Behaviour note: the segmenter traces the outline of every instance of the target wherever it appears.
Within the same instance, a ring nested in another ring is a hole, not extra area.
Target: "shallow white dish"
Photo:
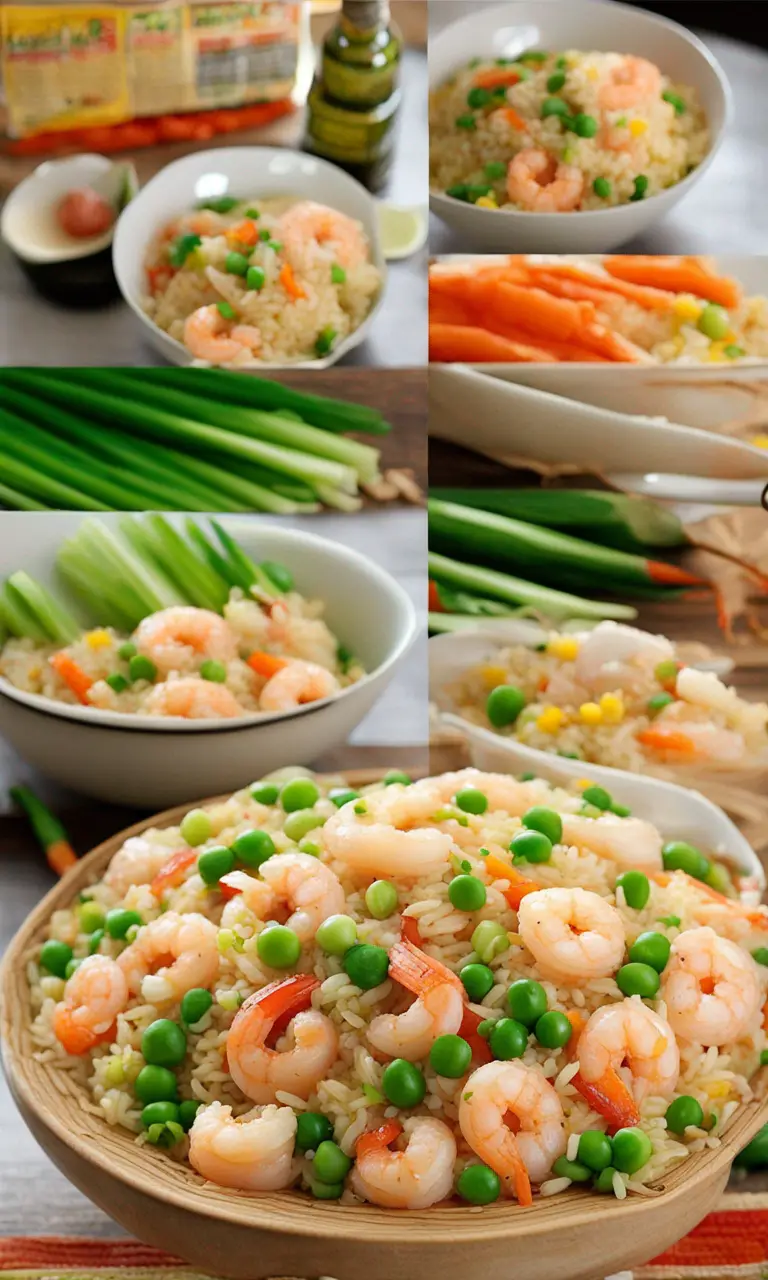
[[[485,210],[434,191],[430,195],[431,209],[463,238],[466,249],[510,251],[583,252],[607,251],[646,231],[688,194],[711,165],[732,116],[731,91],[723,71],[705,45],[679,24],[627,5],[589,0],[513,0],[505,4],[482,9],[443,29],[430,42],[430,88],[435,88],[473,56],[516,57],[527,49],[573,49],[634,54],[650,59],[675,81],[696,87],[709,122],[712,147],[702,164],[678,184],[648,199],[604,210],[540,215],[520,212]]]
[[[107,801],[151,808],[190,800],[202,794],[231,791],[285,764],[308,764],[345,741],[387,686],[417,633],[417,616],[406,592],[388,573],[355,551],[330,540],[253,517],[222,517],[221,522],[253,558],[278,560],[289,568],[301,593],[325,601],[328,625],[365,665],[367,676],[336,696],[303,706],[288,714],[219,721],[187,721],[117,713],[57,703],[38,695],[21,692],[0,676],[0,731],[28,762],[64,786]],[[20,567],[51,588],[82,618],[82,612],[55,575],[54,558],[59,545],[84,519],[81,513],[59,512],[12,517],[26,522],[19,538],[0,538],[0,580]],[[120,517],[105,513],[98,518],[115,525]],[[171,514],[172,523],[184,520]]]
[[[264,147],[231,147],[189,154],[160,170],[133,200],[118,222],[113,245],[114,270],[123,297],[139,320],[151,345],[169,362],[181,366],[193,363],[192,354],[185,346],[157,327],[141,306],[146,292],[144,260],[151,239],[164,224],[193,209],[199,200],[229,194],[260,199],[288,195],[323,203],[361,222],[370,241],[372,260],[382,274],[381,290],[364,322],[323,358],[291,364],[292,368],[325,368],[331,366],[365,339],[382,300],[386,284],[386,267],[381,248],[376,202],[363,186],[340,169],[319,158],[297,151]],[[281,366],[272,364],[253,367],[252,372]]]
[[[743,835],[722,810],[698,792],[664,780],[543,752],[464,719],[453,706],[444,689],[471,666],[492,659],[500,647],[512,643],[536,643],[536,628],[511,621],[501,626],[471,632],[433,637],[429,643],[430,686],[432,700],[444,725],[460,732],[467,742],[472,764],[482,770],[516,774],[528,770],[557,784],[568,786],[576,779],[587,777],[594,783],[604,785],[619,803],[627,805],[633,813],[652,821],[666,837],[687,841],[726,858],[742,869],[750,884],[743,886],[758,902],[766,886],[764,867]],[[710,668],[722,672],[715,662]]]

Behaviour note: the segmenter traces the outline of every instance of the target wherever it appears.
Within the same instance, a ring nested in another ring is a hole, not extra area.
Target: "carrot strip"
[[[246,664],[256,673],[268,679],[290,664],[288,660],[262,651],[254,651],[246,660]]]
[[[190,848],[175,852],[163,865],[150,883],[150,889],[153,895],[159,899],[166,888],[174,887],[182,883],[185,871],[197,860],[197,853],[195,849]]]
[[[490,853],[484,856],[484,863],[490,874],[496,878],[507,880],[510,887],[502,892],[511,908],[517,910],[523,898],[533,892],[537,892],[541,886],[525,878],[512,866],[496,855]]]
[[[405,915],[401,917],[401,937],[415,947],[421,948],[423,944],[423,940],[420,933],[417,920],[411,916]]]
[[[598,297],[591,297],[592,292],[599,295],[599,300],[605,303],[605,294],[612,294],[634,302],[645,309],[668,313],[674,306],[674,298],[668,291],[648,286],[638,285],[609,276],[597,276],[572,264],[547,262],[545,268],[531,263],[528,268],[533,278],[549,291],[566,290],[568,285],[575,287],[583,286],[587,292],[580,294],[564,291],[562,296],[592,300],[598,303]]]
[[[437,294],[430,296],[429,307],[429,315],[431,323],[454,325],[473,325],[474,319],[470,308],[457,299]]]
[[[674,732],[666,733],[650,728],[639,732],[636,736],[638,741],[643,745],[655,750],[663,752],[673,752],[685,756],[693,756],[696,752],[695,744],[688,736],[681,732]]]
[[[506,68],[492,68],[477,72],[474,78],[474,86],[490,89],[501,87],[511,87],[520,82],[520,72]]]
[[[730,308],[739,307],[742,297],[742,291],[739,283],[730,277],[720,276],[709,270],[698,258],[672,255],[617,255],[606,258],[603,262],[604,269],[611,275],[633,284],[648,285],[674,293],[688,293]]]
[[[290,264],[286,262],[282,267],[279,274],[279,280],[288,294],[295,300],[306,297],[306,293],[300,284],[296,280],[293,270]]]
[[[231,244],[240,244],[248,246],[253,246],[259,241],[259,230],[255,222],[249,218],[240,223],[225,232],[227,241]]]
[[[548,354],[550,360],[557,362],[611,363],[608,357],[602,356],[586,347],[570,342],[561,342],[556,340],[537,337],[536,342],[537,349]],[[526,344],[530,340],[528,335],[512,325],[503,322],[490,315],[486,315],[482,320],[486,329],[510,341]]]
[[[391,1145],[400,1135],[403,1131],[403,1126],[397,1121],[392,1119],[387,1121],[375,1130],[361,1134],[356,1143],[355,1150],[355,1157],[359,1159],[370,1153]]]
[[[487,330],[468,326],[443,324],[429,322],[429,357],[432,362],[511,363],[551,363],[549,354],[538,348],[509,341]]]
[[[63,650],[51,656],[49,660],[51,665],[56,672],[83,705],[89,705],[87,694],[94,682],[80,666]]]

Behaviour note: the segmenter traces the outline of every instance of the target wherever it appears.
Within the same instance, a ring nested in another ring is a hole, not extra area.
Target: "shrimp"
[[[400,1014],[385,1013],[373,1018],[366,1036],[375,1049],[396,1058],[403,1058],[415,1062],[427,1057],[436,1039],[443,1035],[457,1035],[464,1017],[465,993],[461,980],[448,968],[407,941],[402,940],[392,947],[389,958],[389,975],[417,997],[406,1011]]]
[[[698,761],[726,766],[741,763],[745,752],[745,744],[741,734],[705,721],[687,718],[682,702],[666,706],[650,728],[640,731],[636,736],[638,741],[648,752],[670,757],[675,760],[688,763]]]
[[[228,623],[218,614],[210,610],[188,606],[172,606],[150,615],[142,620],[135,632],[133,638],[139,653],[151,660],[162,674],[189,671],[199,658],[212,659],[227,664],[238,656],[237,641]]]
[[[277,1093],[283,1091],[307,1099],[338,1056],[338,1034],[330,1018],[310,1007],[312,992],[320,985],[317,979],[308,975],[296,975],[267,986],[247,999],[235,1016],[226,1041],[227,1060],[232,1078],[245,1095],[257,1103],[275,1102]],[[283,1052],[266,1047],[266,1041],[272,1032],[287,1016],[289,1020],[287,1031],[290,1047]]]
[[[662,869],[662,837],[655,827],[645,820],[633,817],[623,817],[609,813],[605,813],[595,819],[575,814],[562,814],[563,832],[563,844],[584,848],[625,868],[640,870],[651,874]]]
[[[336,261],[343,267],[350,269],[361,265],[368,259],[368,247],[360,224],[343,213],[312,201],[300,201],[291,206],[281,217],[279,225],[280,238],[289,256],[293,257],[304,254],[308,241],[314,240],[321,246],[327,246]]]
[[[312,855],[299,852],[289,852],[272,856],[261,865],[260,873],[276,900],[288,902],[294,910],[287,923],[303,943],[311,941],[322,923],[331,916],[346,913],[346,898],[339,879],[329,867]]]
[[[560,162],[543,150],[530,149],[519,152],[510,162],[507,174],[507,193],[513,203],[521,205],[523,209],[539,212],[564,212],[578,208],[584,189],[584,174],[576,166]]]
[[[605,1116],[616,1127],[636,1124],[639,1117],[638,1108],[648,1096],[668,1098],[675,1092],[680,1070],[680,1056],[674,1033],[668,1022],[638,999],[631,998],[600,1008],[591,1015],[579,1037],[576,1050],[579,1063],[579,1076],[574,1079],[574,1084],[596,1110]],[[631,1088],[627,1086],[620,1072],[623,1067],[629,1072]]]
[[[674,658],[674,648],[665,637],[653,635],[635,628],[605,620],[590,632],[579,636],[579,650],[574,663],[574,673],[577,681],[592,692],[608,692],[618,688],[631,689],[646,678],[660,662]]]
[[[609,70],[607,80],[598,91],[599,106],[605,111],[621,111],[630,109],[641,103],[650,101],[660,95],[662,82],[661,72],[657,66],[644,58],[628,55],[622,58],[620,62]]]
[[[400,1209],[425,1209],[451,1196],[457,1148],[454,1135],[444,1122],[435,1118],[419,1116],[406,1119],[402,1126],[396,1121],[387,1122],[377,1131],[361,1135],[356,1144],[356,1162],[350,1176],[350,1187],[356,1196],[382,1207]],[[402,1134],[406,1141],[405,1149],[393,1151],[390,1145]]]
[[[231,1107],[215,1101],[198,1112],[189,1134],[189,1162],[202,1177],[221,1186],[250,1191],[278,1190],[288,1187],[296,1176],[293,1158],[297,1120],[291,1107],[270,1105],[263,1108],[257,1108],[238,1118],[233,1117]]]
[[[66,983],[63,1000],[56,1005],[53,1018],[54,1034],[67,1052],[72,1055],[83,1055],[100,1043],[114,1039],[114,1025],[117,1015],[126,1008],[129,996],[128,985],[121,969],[112,959],[96,954],[85,958]]]
[[[117,962],[133,994],[140,994],[149,1003],[158,1004],[173,1000],[179,1001],[187,991],[196,987],[210,987],[218,974],[219,960],[216,925],[200,913],[190,912],[182,914],[169,911],[140,928],[135,940],[118,957]]]
[[[196,358],[216,364],[229,364],[240,360],[244,356],[254,356],[262,346],[261,331],[255,326],[238,324],[227,330],[227,321],[214,303],[199,308],[190,314],[184,322],[183,339],[185,345]]]
[[[704,926],[682,932],[673,944],[669,962],[662,976],[661,996],[666,1001],[669,1023],[680,1039],[708,1046],[733,1043],[750,1030],[760,1007],[761,989],[756,963],[738,944],[719,936],[711,927]]]
[[[278,904],[277,898],[267,883],[263,880],[245,872],[235,870],[223,876],[219,882],[219,888],[230,900],[226,902],[222,914],[221,921],[222,927],[231,927],[242,922],[242,910],[243,906],[259,920],[265,920],[273,914]]]
[[[131,886],[150,883],[169,859],[170,853],[168,846],[153,844],[143,836],[128,838],[112,859],[104,875],[102,883],[122,899]]]
[[[347,814],[348,804],[330,818],[323,828],[324,847],[327,853],[344,864],[347,872],[367,877],[390,877],[413,880],[433,874],[443,875],[454,847],[450,835],[434,830],[403,831],[385,823],[377,822],[366,824],[354,813]]]
[[[266,682],[259,697],[259,703],[261,710],[269,712],[280,712],[290,710],[302,705],[329,697],[339,690],[338,680],[325,668],[315,663],[294,658]]]
[[[468,1078],[462,1091],[458,1117],[462,1134],[473,1151],[501,1177],[507,1195],[514,1194],[521,1204],[531,1204],[530,1181],[539,1183],[546,1179],[554,1163],[566,1151],[566,1142],[563,1107],[558,1093],[539,1071],[518,1061],[494,1061],[477,1068]]]
[[[224,685],[196,677],[185,677],[180,679],[170,680],[155,686],[148,694],[144,708],[145,714],[153,716],[176,717],[187,719],[232,719],[246,715],[246,710]]]
[[[683,667],[678,673],[675,686],[676,696],[686,704],[709,711],[719,712],[728,719],[742,727],[745,733],[765,734],[768,721],[768,706],[764,703],[748,703],[741,699],[733,688],[729,688],[712,672],[703,671],[693,667]]]
[[[533,955],[544,973],[564,982],[583,981],[612,975],[621,964],[625,947],[624,926],[619,912],[604,899],[590,891],[579,888],[556,887],[541,890],[525,895],[518,908],[518,929],[524,944]]]

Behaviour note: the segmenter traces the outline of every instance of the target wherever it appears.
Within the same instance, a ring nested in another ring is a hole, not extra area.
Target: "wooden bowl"
[[[150,1145],[137,1146],[130,1135],[83,1109],[83,1092],[64,1071],[37,1062],[29,1030],[29,997],[23,956],[42,939],[51,912],[66,906],[101,873],[124,840],[153,826],[176,825],[190,806],[180,806],[140,823],[106,841],[79,862],[44,898],[12,940],[0,972],[0,1035],[4,1065],[13,1096],[30,1130],[57,1167],[89,1198],[137,1238],[182,1257],[195,1268],[234,1280],[260,1280],[272,1276],[332,1276],[339,1280],[408,1280],[430,1272],[446,1280],[462,1280],[485,1273],[514,1274],[518,1280],[551,1280],[566,1267],[569,1280],[589,1280],[638,1265],[663,1251],[695,1226],[715,1206],[726,1183],[733,1158],[768,1119],[763,1078],[757,1083],[759,1098],[740,1109],[717,1149],[690,1157],[653,1188],[653,1195],[623,1200],[575,1189],[524,1208],[505,1201],[480,1209],[454,1204],[417,1212],[386,1211],[372,1206],[346,1207],[290,1192],[249,1194],[218,1188]],[[382,775],[371,771],[348,774],[351,785],[365,785]]]

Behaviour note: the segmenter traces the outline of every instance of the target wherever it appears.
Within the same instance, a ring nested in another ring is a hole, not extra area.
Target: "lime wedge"
[[[420,206],[412,207],[401,207],[383,203],[378,203],[378,223],[383,255],[388,260],[404,259],[418,251],[426,241],[428,221],[426,208]]]

